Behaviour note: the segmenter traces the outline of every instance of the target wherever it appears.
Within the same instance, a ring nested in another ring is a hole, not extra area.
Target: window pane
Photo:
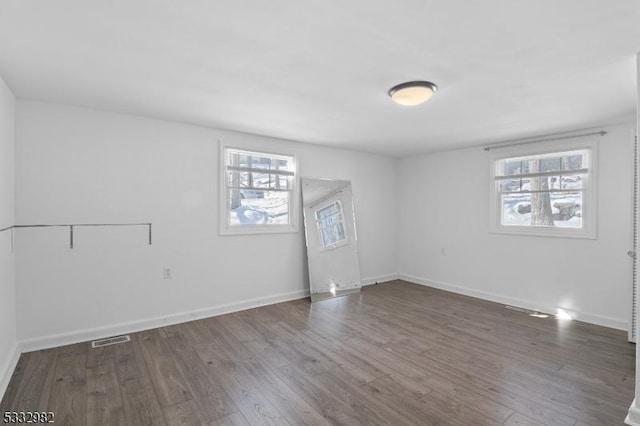
[[[251,183],[251,177],[250,173],[246,172],[239,172],[238,174],[239,178],[238,185],[236,186],[243,187],[249,187]]]
[[[528,178],[526,179],[519,178],[521,179],[508,179],[499,182],[500,186],[500,192],[513,192],[530,191],[530,181]]]
[[[328,226],[334,225],[340,222],[342,222],[342,213],[341,215],[339,211],[338,213],[328,216],[322,221]]]
[[[269,175],[269,182],[270,188],[275,189],[289,189],[289,181],[288,176],[286,176],[275,174],[273,174],[273,173]]]
[[[583,194],[582,192],[564,192],[560,193],[551,193],[551,202],[555,226],[561,227],[578,228],[582,228],[582,216]]]
[[[508,194],[502,195],[502,225],[511,226],[548,226],[582,228],[582,192],[548,192],[550,193],[526,194]]]
[[[567,175],[531,178],[506,179],[499,182],[499,192],[525,192],[533,190],[556,190],[560,189],[564,190],[571,189],[569,190],[583,189],[583,174],[577,174],[575,175]]]
[[[522,157],[500,160],[500,174],[507,176],[538,172],[577,170],[588,166],[586,163],[586,151],[585,150],[574,151]]]
[[[270,181],[269,174],[261,173],[252,173],[253,181],[253,187],[256,188],[263,188],[267,189],[271,186],[269,186]]]
[[[503,160],[503,170],[502,174],[506,176],[512,175],[516,175],[520,174],[529,173],[528,165],[528,161],[523,161],[520,159],[516,159],[514,160]]]
[[[559,176],[552,176],[544,178],[535,178],[536,180],[547,179],[547,187],[543,189],[548,189],[552,190],[556,189],[571,190],[576,190],[583,189],[583,175],[563,175]]]
[[[290,177],[282,176],[278,176],[279,185],[281,185],[279,187],[283,189],[290,189],[292,185],[291,184],[292,178]]]
[[[559,155],[540,159],[539,171],[553,171],[572,170],[576,170],[584,167],[583,164],[583,155],[581,152],[580,154],[564,155]]]
[[[346,239],[343,224],[344,223],[340,222],[336,224],[331,226],[321,228],[321,233],[323,241],[323,246],[326,247],[337,243],[342,241]]]
[[[241,153],[237,156],[239,156],[239,159],[238,166],[243,167],[250,167],[251,165],[251,156]]]
[[[286,171],[290,170],[289,160],[281,159],[274,158],[272,161],[272,169],[277,170],[286,170]]]
[[[289,181],[287,176],[284,176],[275,174],[271,174],[270,177],[270,188],[279,189],[289,189]]]
[[[235,152],[229,152],[228,157],[228,163],[226,164],[233,166],[239,166],[239,153]]]
[[[502,225],[513,226],[530,226],[531,222],[531,194],[509,194],[502,196]]]
[[[567,175],[559,177],[559,180],[561,189],[583,189],[583,175]]]
[[[252,167],[258,169],[267,169],[267,170],[271,168],[271,163],[272,159],[270,157],[264,156],[253,156],[253,160]]]
[[[331,215],[336,213],[341,212],[341,206],[339,202],[334,202],[328,206],[316,211],[316,219],[320,220],[325,218]]]
[[[230,225],[289,224],[289,192],[245,189],[235,190],[231,189],[229,198],[230,206]]]
[[[231,187],[238,187],[239,185],[239,175],[237,171],[229,171],[227,172],[228,176],[228,185]]]
[[[240,206],[243,195],[241,195],[241,190],[237,189],[231,189],[229,192],[229,207],[232,211]]]

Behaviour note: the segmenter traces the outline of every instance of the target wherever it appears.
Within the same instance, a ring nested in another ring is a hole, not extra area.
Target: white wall
[[[610,133],[601,138],[599,156],[599,193],[598,240],[590,240],[489,234],[489,155],[481,147],[404,159],[402,163],[401,234],[399,270],[401,277],[413,281],[504,303],[555,313],[560,307],[579,319],[627,330],[630,315],[631,261],[627,254],[631,244],[631,215],[633,151],[633,125],[605,129]]]
[[[14,257],[11,251],[11,231],[0,232],[0,397],[4,392],[16,360],[15,356],[17,348],[16,331],[16,301],[14,271]],[[0,77],[0,229],[13,225],[15,205],[14,198],[14,135],[15,97]]]
[[[234,145],[249,143],[258,148],[297,155],[300,176],[351,179],[358,221],[361,269],[364,281],[391,279],[397,274],[398,224],[396,215],[399,160],[379,156],[81,108],[19,100],[17,105],[16,134],[16,214],[21,224],[50,223],[154,222],[154,245],[147,246],[145,229],[75,229],[75,249],[69,250],[67,229],[21,229],[16,231],[16,268],[19,339],[30,349],[157,325],[160,319],[172,321],[196,317],[259,304],[303,296],[307,290],[303,229],[294,234],[220,237],[218,233],[218,139]],[[163,280],[164,266],[172,268],[173,280]],[[193,205],[200,197],[201,205]]]

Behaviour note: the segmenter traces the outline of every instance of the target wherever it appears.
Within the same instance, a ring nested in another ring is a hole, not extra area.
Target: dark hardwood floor
[[[23,354],[0,406],[0,414],[5,411],[55,411],[55,424],[84,425],[336,424],[437,425],[621,425],[633,398],[635,346],[626,342],[626,333],[581,322],[532,317],[497,304],[397,281],[364,288],[362,293],[312,304],[305,299],[132,334],[132,342],[96,349],[85,343]]]

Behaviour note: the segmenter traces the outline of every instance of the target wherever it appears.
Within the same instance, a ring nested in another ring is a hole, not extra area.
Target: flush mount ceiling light
[[[407,106],[414,106],[424,102],[431,98],[438,88],[435,84],[427,81],[413,81],[396,85],[389,90],[388,94],[395,103]]]

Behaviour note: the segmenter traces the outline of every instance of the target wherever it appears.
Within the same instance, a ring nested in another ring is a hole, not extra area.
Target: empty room
[[[496,1],[318,2],[3,0],[0,4],[0,414],[3,424],[114,425],[556,425],[579,426],[640,425],[640,382],[637,375],[639,181],[638,129],[640,4],[637,0]]]

